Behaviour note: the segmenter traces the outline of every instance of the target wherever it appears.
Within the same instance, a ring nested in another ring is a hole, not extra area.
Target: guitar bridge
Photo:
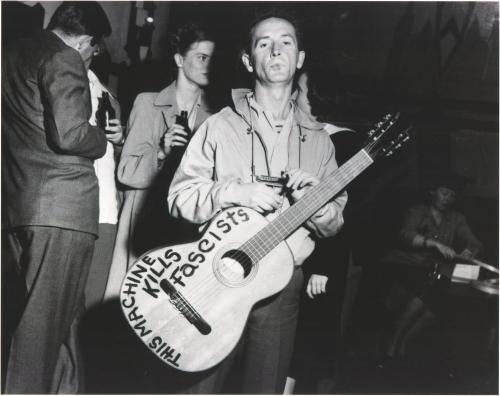
[[[169,300],[176,309],[193,325],[194,325],[201,334],[206,335],[211,332],[211,327],[195,309],[191,305],[177,289],[166,279],[162,279],[160,282],[160,286],[164,292],[169,296]]]

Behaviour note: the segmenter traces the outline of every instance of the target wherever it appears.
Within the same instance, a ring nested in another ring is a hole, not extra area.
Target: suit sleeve
[[[343,211],[347,201],[347,192],[344,190],[314,214],[304,225],[313,232],[317,237],[322,238],[333,236],[340,230],[344,223],[343,216]],[[324,149],[319,176],[320,180],[324,180],[331,176],[338,167],[335,158],[335,150],[333,144],[325,133],[324,143],[319,146]]]
[[[57,152],[62,154],[73,155],[94,159],[102,157],[106,151],[106,139],[104,131],[89,124],[89,119],[91,115],[91,104],[88,78],[81,57],[75,50],[69,48],[53,55],[41,66],[40,73],[43,100],[47,109],[46,116],[46,131],[49,145]]]
[[[122,184],[135,189],[145,189],[151,186],[161,168],[163,163],[158,161],[158,153],[160,142],[153,129],[153,121],[154,115],[152,111],[153,103],[150,99],[152,94],[139,94],[135,101],[128,122],[127,130],[128,130],[117,171],[118,179]]]

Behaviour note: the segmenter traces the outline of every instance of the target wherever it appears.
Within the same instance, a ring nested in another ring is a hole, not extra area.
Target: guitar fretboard
[[[299,200],[288,208],[279,216],[267,225],[240,247],[254,262],[258,262],[296,230],[333,197],[341,191],[356,177],[364,170],[373,163],[372,158],[363,150],[361,150],[339,168],[326,180],[313,187]]]

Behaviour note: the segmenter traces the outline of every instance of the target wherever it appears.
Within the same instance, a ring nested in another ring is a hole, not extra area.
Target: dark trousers
[[[17,323],[12,327],[13,333],[10,342],[10,347],[5,384],[5,393],[76,393],[82,391],[81,364],[77,335],[78,321],[84,307],[84,291],[93,252],[95,237],[87,233],[53,227],[30,226],[12,229],[7,232],[7,245],[15,273],[21,278],[24,289],[23,300],[18,307]],[[3,303],[17,303],[9,300]]]
[[[295,393],[325,393],[319,387],[324,379],[334,381],[342,350],[341,325],[344,300],[351,242],[348,234],[344,228],[333,238],[323,239],[316,243],[316,249],[303,265],[307,283],[312,274],[322,274],[328,276],[328,280],[325,294],[316,295],[312,300],[303,290],[301,301],[294,355],[290,372],[290,376],[296,379]]]
[[[92,263],[89,272],[85,293],[85,304],[87,310],[95,307],[102,303],[106,287],[112,260],[117,230],[117,225],[115,224],[99,223],[99,238],[96,240],[92,259]]]
[[[237,378],[237,389],[233,392],[248,394],[283,394],[284,387],[293,351],[298,314],[300,294],[303,281],[302,269],[300,267],[295,270],[291,280],[283,291],[256,304],[251,312],[242,338],[233,352],[219,365],[205,372],[199,373],[176,373],[183,378],[184,383],[189,385],[175,393],[215,394],[220,393],[231,370]],[[165,383],[165,391],[172,391],[167,379]]]

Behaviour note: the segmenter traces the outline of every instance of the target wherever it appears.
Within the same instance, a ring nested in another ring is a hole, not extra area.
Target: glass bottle
[[[107,133],[114,133],[105,129],[110,127],[109,120],[116,118],[116,113],[111,103],[108,92],[103,92],[101,98],[98,98],[98,106],[97,110],[95,114],[97,126],[102,129]]]

